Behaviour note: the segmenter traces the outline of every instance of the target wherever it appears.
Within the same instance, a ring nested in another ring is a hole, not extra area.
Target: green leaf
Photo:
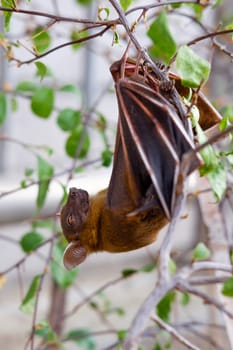
[[[229,125],[228,118],[229,117],[223,117],[220,122],[219,125],[219,127],[220,131],[224,131],[228,126]]]
[[[4,28],[5,32],[9,32],[10,30],[10,23],[12,16],[13,12],[11,12],[3,11],[5,21],[4,22]],[[8,8],[15,8],[15,4],[13,0],[1,0],[1,3],[3,7]]]
[[[233,297],[233,277],[231,277],[227,279],[224,283],[222,289],[222,294],[229,297]]]
[[[66,84],[64,85],[59,89],[61,92],[65,92],[77,94],[80,94],[80,90],[79,89],[76,85],[70,84]]]
[[[98,120],[97,118],[96,125],[97,129],[101,132],[105,131],[108,125],[106,117],[100,112],[97,112]]]
[[[204,260],[209,258],[210,256],[210,251],[206,245],[202,242],[199,242],[195,248],[193,254],[193,259],[196,260]]]
[[[62,289],[65,289],[71,286],[77,277],[78,271],[78,269],[74,269],[69,271],[64,268],[62,260],[64,251],[64,247],[65,248],[63,244],[59,242],[58,242],[54,245],[53,250],[53,255],[52,253],[53,259],[50,264],[51,268],[51,273],[53,278]]]
[[[219,202],[223,197],[226,191],[227,187],[227,172],[225,168],[223,163],[219,162],[218,166],[213,170],[207,174],[207,177],[209,181],[211,188],[214,194],[217,201]]]
[[[126,269],[125,269],[121,271],[122,276],[125,278],[126,278],[138,272],[138,270],[130,268]]]
[[[153,46],[150,50],[150,54],[154,57],[162,60],[166,63],[170,63],[169,62],[171,58],[175,53],[176,51],[176,43],[171,34],[168,24],[167,16],[165,11],[162,11],[157,18],[151,25],[147,33],[153,42]]]
[[[125,12],[133,2],[135,0],[120,0],[121,7],[122,7]]]
[[[47,75],[48,71],[48,70],[47,66],[43,63],[39,61],[38,61],[36,62],[35,63],[35,64],[37,68],[37,70],[36,75],[40,77],[41,79],[41,80]]]
[[[87,6],[91,4],[92,0],[76,0],[77,3],[82,5]]]
[[[38,89],[38,85],[34,83],[33,83],[30,81],[21,81],[21,82],[17,84],[16,89],[16,91],[21,92],[34,92]]]
[[[77,31],[79,30],[74,29],[71,33],[71,38],[70,36],[71,41],[77,41],[81,39],[86,38],[88,35],[89,34],[87,30]],[[75,50],[79,49],[82,45],[82,42],[78,43],[78,42],[74,44],[73,43],[72,48]]]
[[[204,162],[204,165],[200,168],[200,172],[201,176],[202,176],[212,171],[218,166],[219,162],[219,160],[216,154],[214,148],[210,145],[208,145],[200,151],[200,153]],[[207,138],[204,132],[201,128],[199,124],[197,123],[195,127],[196,133],[197,133],[197,137],[199,144],[201,144],[207,141]]]
[[[101,157],[102,161],[102,165],[106,167],[110,166],[112,161],[112,156],[113,156],[111,151],[107,148],[103,151],[102,150]]]
[[[149,263],[144,266],[140,269],[140,271],[148,273],[152,271],[156,268],[157,265],[156,262],[153,262]]]
[[[192,126],[192,128],[195,128],[197,126],[200,119],[200,114],[199,110],[196,105],[190,106],[192,105],[188,102],[186,105],[190,107],[191,107],[190,113],[190,117]]]
[[[27,184],[26,180],[22,180],[20,183],[21,188],[26,188]]]
[[[65,205],[66,201],[67,203],[68,196],[66,184],[65,186],[63,183],[59,183],[62,189],[63,193],[63,195],[60,202],[62,206]]]
[[[52,329],[51,327],[46,320],[42,320],[42,321],[36,324],[35,327],[35,334],[40,337],[44,339],[45,342],[56,342],[56,334]]]
[[[10,102],[11,106],[11,110],[12,112],[16,112],[18,109],[18,103],[17,99],[13,97],[14,98],[11,98]]]
[[[173,8],[180,8],[182,5],[182,3],[176,3],[177,4],[173,3],[175,4],[171,4],[169,5]],[[175,2],[175,0],[173,1]]]
[[[189,304],[190,300],[190,295],[188,293],[184,292],[183,294],[182,292],[181,305],[185,306]]]
[[[20,304],[20,309],[22,312],[31,314],[33,312],[35,304],[36,299],[36,295],[38,290],[41,278],[41,275],[38,275],[34,277],[26,294],[23,300],[21,306]]]
[[[191,6],[196,16],[196,18],[200,21],[202,17],[204,7],[202,5],[198,4],[190,4],[190,8]]]
[[[34,171],[34,169],[30,168],[25,168],[25,169],[24,173],[25,177],[29,177],[29,178],[33,175]]]
[[[7,116],[7,102],[6,95],[4,93],[0,92],[0,124],[1,126],[4,122]]]
[[[49,219],[45,220],[41,220],[33,221],[32,223],[32,227],[35,229],[40,228],[44,228],[52,230],[54,227],[54,221],[52,219]]]
[[[75,129],[80,123],[81,119],[81,115],[80,111],[75,110],[70,108],[65,108],[67,109],[64,109],[58,114],[57,121],[58,126],[64,131],[71,131]]]
[[[38,116],[44,118],[48,118],[52,112],[54,107],[54,91],[52,88],[48,87],[40,87],[35,90],[35,91],[32,97],[31,102],[31,108],[34,113]]]
[[[106,7],[99,7],[98,12],[98,19],[101,21],[107,21],[109,18],[110,13],[110,9]]]
[[[170,274],[171,276],[175,274],[176,270],[177,269],[176,264],[174,260],[170,258],[169,261],[169,268]]]
[[[121,329],[117,331],[117,336],[119,341],[122,341],[126,338],[128,331],[124,329]]]
[[[38,156],[37,158],[38,176],[38,180],[40,181],[38,191],[36,203],[37,203],[37,208],[40,209],[43,207],[47,194],[49,186],[50,181],[54,173],[54,169],[52,165],[51,165],[46,161],[42,158]]]
[[[175,291],[170,291],[163,297],[157,305],[156,309],[159,317],[166,322],[170,321],[169,320],[171,309],[172,303],[174,302],[176,294]]]
[[[154,347],[153,350],[162,350],[162,349],[161,345],[157,342]]]
[[[32,34],[32,40],[35,47],[36,51],[40,54],[44,53],[49,47],[51,44],[51,37],[49,33],[45,31],[43,27],[38,27]]]
[[[209,62],[195,54],[193,50],[187,46],[182,45],[179,50],[176,59],[176,66],[178,74],[180,75],[182,84],[185,86],[193,88],[197,87],[203,82],[207,80],[209,76],[211,67]]]
[[[112,310],[119,316],[124,316],[125,314],[125,310],[123,308],[117,307]]]
[[[29,232],[24,235],[23,236],[20,241],[21,248],[22,248],[24,252],[28,253],[34,250],[44,241],[44,237],[40,234],[34,231],[30,231],[32,232]]]
[[[211,145],[207,145],[205,148],[200,151],[201,156],[204,162],[204,164],[200,167],[199,171],[201,176],[206,175],[209,181],[212,190],[214,194],[217,201],[220,201],[225,193],[227,186],[227,175],[225,167],[223,162],[221,162],[213,147]],[[198,123],[197,122],[195,129],[197,134],[197,138],[200,144],[204,143],[208,139]]]
[[[54,153],[54,150],[48,146],[44,145],[38,147],[43,150],[45,152],[46,152],[47,155],[50,156]]]
[[[96,343],[92,336],[91,336],[89,331],[86,329],[79,328],[81,329],[76,329],[72,330],[65,335],[65,340],[69,340],[73,341],[77,346],[78,344],[79,349],[86,350],[92,350],[96,349]]]
[[[120,39],[119,35],[117,31],[114,31],[113,34],[113,38],[112,45],[116,45],[114,44],[118,45],[120,43]]]
[[[80,159],[84,158],[87,154],[89,150],[90,146],[90,141],[89,137],[87,133],[81,125],[79,127],[72,132],[71,133],[66,142],[65,148],[67,153],[70,157],[74,158],[76,157]]]

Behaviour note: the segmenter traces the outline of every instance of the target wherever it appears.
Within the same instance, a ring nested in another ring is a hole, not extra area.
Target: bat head
[[[83,190],[74,187],[70,188],[67,202],[62,209],[61,214],[61,224],[64,235],[68,242],[75,241],[79,240],[79,232],[85,224],[88,215],[89,207],[89,196],[87,192]]]
[[[81,245],[80,241],[80,237],[79,233],[85,223],[87,219],[89,208],[89,196],[87,192],[81,189],[79,189],[72,187],[74,188],[70,188],[67,202],[62,209],[61,214],[61,224],[64,235],[69,243],[64,253],[63,260],[64,266],[69,270],[73,268],[78,265],[85,260],[87,253],[86,248]]]

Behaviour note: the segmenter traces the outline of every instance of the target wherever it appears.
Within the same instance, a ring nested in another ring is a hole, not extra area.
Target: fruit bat
[[[158,233],[172,218],[177,194],[180,183],[182,187],[181,167],[183,156],[193,151],[193,155],[190,159],[186,172],[187,176],[201,165],[200,156],[194,152],[194,145],[192,132],[185,108],[176,89],[176,86],[182,96],[188,95],[188,90],[181,85],[179,78],[170,74],[171,80],[164,82],[158,78],[150,65],[130,59],[123,59],[114,63],[110,68],[114,81],[119,110],[119,114],[112,172],[108,188],[91,197],[84,190],[75,188],[70,189],[67,202],[61,212],[61,224],[64,235],[69,243],[64,253],[63,261],[66,268],[71,269],[83,262],[89,253],[101,251],[115,252],[127,252],[150,244],[155,241]],[[206,129],[216,124],[220,118],[218,114],[208,102],[203,95],[199,94],[196,105],[200,108],[200,124]]]

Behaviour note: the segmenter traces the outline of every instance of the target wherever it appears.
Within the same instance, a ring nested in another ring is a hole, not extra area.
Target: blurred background
[[[113,45],[113,31],[101,36],[77,49],[68,46],[53,52],[41,60],[53,72],[41,82],[36,73],[35,63],[18,66],[15,61],[7,62],[4,50],[0,48],[0,88],[8,91],[8,117],[0,131],[0,193],[5,195],[0,197],[0,272],[4,272],[23,258],[25,254],[16,242],[27,232],[31,231],[31,224],[36,212],[35,203],[38,189],[36,185],[22,190],[18,190],[25,177],[25,169],[36,169],[36,156],[27,145],[37,146],[46,145],[54,151],[48,158],[45,150],[37,149],[41,154],[53,164],[56,174],[61,174],[52,181],[46,201],[40,215],[46,217],[55,212],[63,195],[62,183],[68,187],[74,186],[88,190],[92,194],[108,186],[112,166],[103,167],[98,159],[104,148],[103,140],[100,131],[91,127],[97,123],[99,115],[103,115],[108,124],[107,136],[110,150],[114,150],[114,141],[117,117],[117,107],[109,66],[116,60],[120,58],[125,48],[124,41]],[[79,327],[92,330],[96,332],[108,327],[110,333],[98,336],[97,349],[104,348],[113,342],[115,336],[111,329],[119,328],[123,329],[127,328],[138,307],[154,286],[154,272],[141,274],[140,278],[134,276],[108,288],[105,294],[98,294],[96,303],[103,304],[111,300],[111,308],[126,311],[112,312],[106,318],[92,306],[87,304],[66,321],[65,326],[67,330]],[[32,254],[19,269],[14,269],[6,275],[7,280],[0,292],[1,303],[0,318],[0,348],[5,350],[24,349],[32,322],[31,317],[21,312],[19,306],[33,276],[41,273],[48,249],[46,245],[38,254]],[[125,268],[140,268],[153,260],[165,231],[163,230],[155,244],[134,252],[113,255],[106,253],[90,256],[80,268],[76,282],[66,295],[66,306],[68,310],[109,281],[117,279]],[[88,122],[91,144],[87,160],[80,160],[79,166],[88,164],[68,182],[66,170],[72,167],[73,161],[64,150],[67,134],[58,127],[57,120],[58,112],[65,108],[71,108],[85,111],[94,109],[96,111]],[[232,102],[233,80],[233,72],[230,58],[217,50],[210,50],[210,42],[204,41],[194,47],[202,56],[212,60],[212,69],[210,81],[205,87],[206,93],[219,109]],[[205,234],[202,223],[197,199],[189,199],[184,210],[185,219],[181,220],[177,227],[174,237],[174,255],[180,255],[179,264],[183,263],[182,256],[188,253]],[[26,5],[23,0],[18,2],[18,7],[42,12],[53,13],[72,18],[95,18],[99,7],[109,7],[108,1],[95,1],[86,7],[77,1],[68,0],[65,5],[60,1],[49,1],[43,2],[35,0]],[[49,119],[37,118],[30,109],[30,98],[15,90],[18,82],[27,81],[51,85],[56,89],[56,107]],[[48,19],[19,13],[12,16],[11,29],[7,36],[10,41],[21,42],[15,49],[15,56],[24,61],[31,57],[29,50],[31,37],[26,35],[35,27],[48,25]],[[171,318],[181,321],[223,323],[222,318],[211,308],[204,307],[199,299],[193,297],[191,303],[180,311],[178,306]],[[169,26],[178,44],[186,43],[193,38],[203,34],[202,29],[191,22],[190,18],[171,14]],[[191,333],[191,337],[201,349],[230,349],[224,334],[224,330],[220,327],[214,330],[214,335],[210,332],[202,337]],[[211,9],[204,14],[204,23],[214,30],[223,22],[233,18],[233,4],[230,0],[223,3],[219,10]],[[79,24],[60,22],[51,27],[52,48],[71,39],[69,34],[80,28]],[[40,297],[38,319],[44,319],[51,308],[52,285],[48,275]],[[77,86],[78,92],[74,94],[60,91],[59,87],[69,84]],[[145,28],[138,27],[137,32],[139,39],[148,41],[144,44],[149,46],[149,38],[145,39]],[[220,337],[221,348],[205,340],[205,336],[214,339]],[[66,349],[84,348],[83,345],[64,344]],[[192,176],[190,183],[191,189],[196,187],[196,176]],[[1,32],[4,33],[4,18],[1,12],[0,20]],[[13,98],[17,101],[17,109],[13,111],[11,107]],[[47,228],[41,228],[46,238],[51,234]],[[182,349],[182,345],[174,345],[173,349]],[[207,293],[215,293],[207,286]],[[116,17],[112,8],[110,17]],[[148,341],[148,349],[152,348]],[[133,21],[133,15],[128,17]]]

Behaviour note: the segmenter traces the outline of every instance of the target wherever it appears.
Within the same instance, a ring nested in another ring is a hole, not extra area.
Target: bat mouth
[[[71,233],[66,233],[66,235],[65,235],[67,239],[68,242],[73,242],[71,241],[78,242],[80,241],[80,234],[77,232],[73,233],[75,232],[69,232]]]

